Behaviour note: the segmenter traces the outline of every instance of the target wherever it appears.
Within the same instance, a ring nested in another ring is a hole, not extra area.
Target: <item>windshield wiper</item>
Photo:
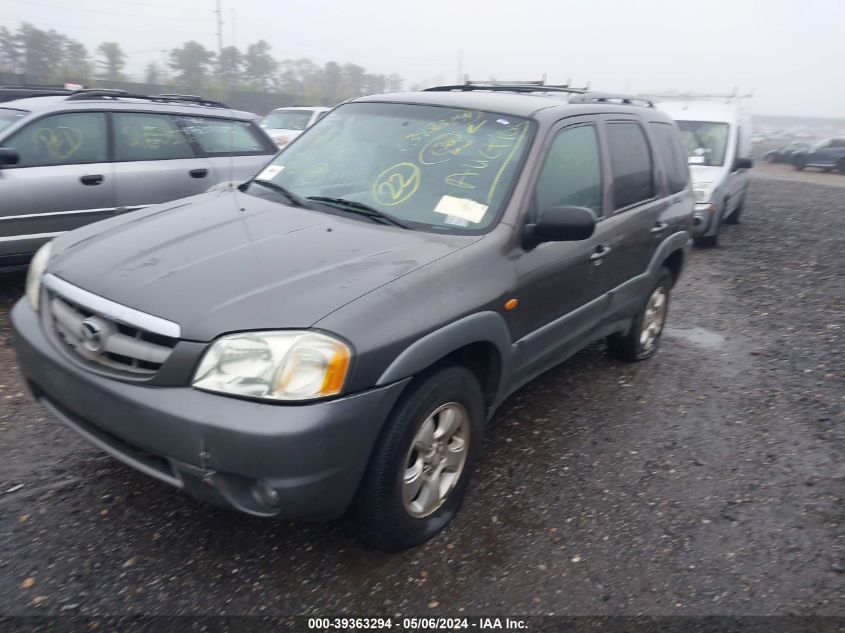
[[[256,183],[279,193],[288,199],[292,206],[305,208],[309,208],[307,202],[300,196],[292,192],[286,188],[273,182],[265,180],[253,179],[249,184]]]
[[[393,216],[368,205],[355,201],[337,197],[319,196],[309,196],[307,200],[312,200],[318,202],[336,206],[347,212],[358,214],[366,217],[402,228],[409,229],[408,225]]]

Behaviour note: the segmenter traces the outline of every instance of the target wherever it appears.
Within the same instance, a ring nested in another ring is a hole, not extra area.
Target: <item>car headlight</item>
[[[693,185],[694,202],[701,203],[707,202],[710,200],[712,191],[711,187],[711,183],[697,183]]]
[[[203,357],[195,373],[192,384],[195,388],[226,394],[273,400],[292,401],[322,398],[339,394],[343,388],[351,358],[351,350],[344,342],[327,335],[310,331],[261,331],[226,335],[213,342]]]
[[[39,308],[41,284],[42,278],[49,260],[52,248],[52,242],[48,242],[39,248],[33,257],[30,263],[27,274],[25,286],[25,293],[33,310],[37,312]]]
[[[285,136],[279,136],[274,139],[278,147],[283,147],[287,145],[290,141],[289,137]]]

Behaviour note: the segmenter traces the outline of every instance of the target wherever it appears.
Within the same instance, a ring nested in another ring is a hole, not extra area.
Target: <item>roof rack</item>
[[[211,100],[195,95],[164,94],[158,95],[150,95],[132,94],[122,90],[112,89],[104,89],[97,88],[93,89],[84,89],[71,92],[66,100],[77,100],[119,98],[147,100],[160,103],[176,103],[180,102],[191,103],[208,107],[223,108],[228,108],[228,106],[222,102]]]
[[[578,94],[587,92],[590,88],[574,88],[566,84],[558,85],[546,84],[545,80],[533,81],[507,81],[491,80],[487,82],[479,82],[468,80],[463,84],[447,85],[430,87],[422,91],[444,92],[449,91],[494,91],[528,93],[542,93],[557,92]]]
[[[644,106],[644,107],[655,108],[654,103],[649,99],[644,97],[614,93],[596,92],[585,92],[569,99],[569,104],[604,103],[615,103],[621,105]]]
[[[739,89],[734,89],[733,93],[727,94],[705,93],[645,93],[641,95],[646,98],[656,100],[681,100],[686,101],[723,99],[727,102],[735,100],[744,99],[753,97],[753,93],[739,94]]]

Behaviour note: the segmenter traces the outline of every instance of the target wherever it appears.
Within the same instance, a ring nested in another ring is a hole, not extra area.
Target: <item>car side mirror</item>
[[[528,249],[544,242],[575,241],[583,240],[592,236],[595,228],[596,218],[592,210],[585,207],[575,206],[559,206],[546,208],[538,223],[525,225],[523,235],[523,246]]]
[[[750,158],[737,158],[734,164],[734,170],[747,169],[751,169],[753,166],[753,160]]]
[[[9,166],[18,164],[19,160],[19,155],[16,149],[10,148],[4,148],[0,147],[0,169],[4,166]]]

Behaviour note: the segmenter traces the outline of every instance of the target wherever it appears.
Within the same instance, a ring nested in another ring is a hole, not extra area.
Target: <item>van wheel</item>
[[[722,219],[720,215],[713,219],[716,223],[716,226],[712,235],[697,237],[693,239],[696,246],[704,248],[714,248],[718,246],[719,237],[721,229]],[[729,200],[725,200],[723,204],[727,204]]]
[[[363,477],[349,514],[350,526],[357,537],[368,545],[387,551],[396,551],[417,545],[429,539],[447,525],[460,509],[468,486],[470,474],[481,447],[484,428],[484,401],[480,387],[474,375],[462,366],[448,366],[420,378],[411,385],[389,418]]]
[[[739,223],[740,217],[744,207],[745,197],[745,193],[743,195],[734,211],[727,217],[725,218],[725,222],[730,225],[735,225]]]
[[[840,159],[837,163],[837,169],[839,173],[845,175],[845,159]]]
[[[802,171],[806,168],[806,158],[802,156],[803,157],[798,157],[793,160],[793,166],[795,170]]]
[[[664,266],[657,281],[627,334],[614,334],[607,338],[608,351],[614,356],[626,361],[633,362],[648,359],[656,353],[668,312],[670,296],[672,285],[672,273]]]

